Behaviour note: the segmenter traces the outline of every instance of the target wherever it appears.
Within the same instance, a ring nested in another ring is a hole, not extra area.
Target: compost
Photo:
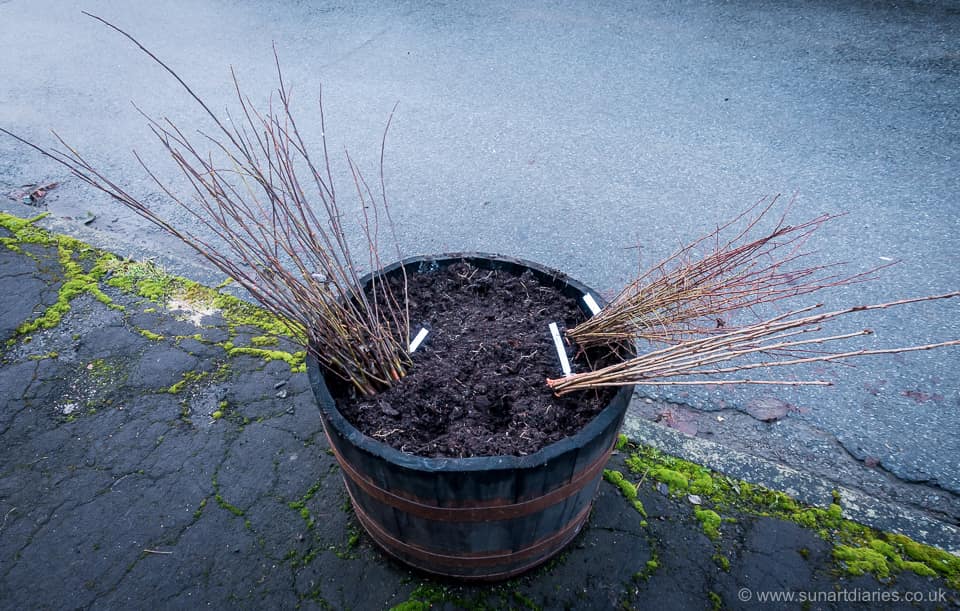
[[[580,392],[556,398],[545,383],[546,378],[563,375],[548,326],[553,321],[562,329],[572,327],[586,318],[576,301],[553,287],[542,285],[530,271],[517,275],[505,270],[484,270],[463,261],[421,273],[408,274],[406,290],[409,298],[411,337],[422,327],[430,329],[426,340],[413,354],[414,365],[404,378],[373,397],[356,396],[336,385],[331,385],[340,413],[363,433],[402,451],[426,457],[524,456],[578,432],[610,402],[616,389]],[[570,345],[566,347],[575,371],[611,363],[617,357],[609,350],[584,352]],[[395,290],[402,291],[401,279],[393,278]]]

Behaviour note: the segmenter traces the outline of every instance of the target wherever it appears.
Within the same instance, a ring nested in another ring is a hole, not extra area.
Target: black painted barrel
[[[549,559],[574,538],[585,523],[632,394],[632,387],[621,387],[609,404],[578,433],[552,444],[531,455],[460,458],[427,458],[404,453],[361,433],[341,415],[329,391],[317,360],[310,356],[307,369],[320,408],[324,429],[342,470],[344,481],[360,524],[382,549],[408,565],[435,574],[469,580],[494,580],[514,576]],[[460,253],[448,255],[410,258],[382,270],[384,275],[399,273],[402,264],[408,273],[423,273],[464,260],[484,269],[502,269],[518,274],[530,269],[542,284],[555,287],[581,304],[584,293],[598,294],[561,273],[530,262],[495,255]]]

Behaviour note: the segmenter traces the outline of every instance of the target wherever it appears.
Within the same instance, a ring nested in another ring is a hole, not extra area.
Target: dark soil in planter
[[[578,432],[609,403],[616,390],[577,393],[557,398],[547,387],[544,379],[562,375],[548,326],[556,321],[563,331],[586,318],[576,301],[541,283],[528,271],[519,277],[504,270],[483,270],[466,263],[459,263],[427,273],[408,274],[412,336],[424,325],[431,329],[425,343],[414,353],[414,366],[405,378],[373,397],[349,397],[333,386],[339,410],[360,431],[402,451],[428,457],[460,457],[531,454],[549,444]],[[616,357],[607,352],[586,354],[570,347],[574,372],[613,361]]]

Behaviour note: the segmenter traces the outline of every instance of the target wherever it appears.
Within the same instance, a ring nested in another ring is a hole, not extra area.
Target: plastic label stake
[[[556,323],[550,323],[549,327],[561,365],[564,376],[570,376],[572,372],[559,331],[558,327]]]
[[[427,328],[421,328],[410,344],[408,348],[408,352],[412,354],[420,345],[429,332]]]
[[[600,306],[598,304],[592,295],[588,293],[585,293],[582,299],[594,316],[598,314],[601,310]]]

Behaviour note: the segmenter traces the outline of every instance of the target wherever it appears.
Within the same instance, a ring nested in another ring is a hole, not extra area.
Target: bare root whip
[[[135,152],[136,159],[161,190],[204,230],[203,235],[173,225],[159,216],[139,198],[119,186],[80,153],[57,136],[64,150],[47,150],[1,128],[3,132],[67,168],[77,178],[99,190],[190,247],[239,284],[304,342],[323,365],[365,394],[371,394],[401,378],[411,364],[406,348],[410,338],[405,289],[397,292],[374,276],[369,292],[361,289],[360,269],[364,263],[370,271],[383,268],[379,252],[381,224],[392,226],[387,199],[382,192],[378,198],[349,154],[345,156],[360,207],[366,244],[361,256],[352,252],[343,223],[344,215],[334,186],[326,140],[322,98],[318,102],[323,141],[318,159],[314,158],[300,133],[291,108],[291,90],[284,80],[275,48],[274,57],[278,82],[277,99],[264,111],[256,110],[230,70],[241,116],[220,118],[175,71],[129,34],[98,16],[87,14],[126,37],[174,77],[213,122],[214,132],[187,136],[172,120],[147,117],[151,130],[189,183],[188,195],[175,193]],[[383,153],[386,129],[381,149],[380,186],[383,190]]]

